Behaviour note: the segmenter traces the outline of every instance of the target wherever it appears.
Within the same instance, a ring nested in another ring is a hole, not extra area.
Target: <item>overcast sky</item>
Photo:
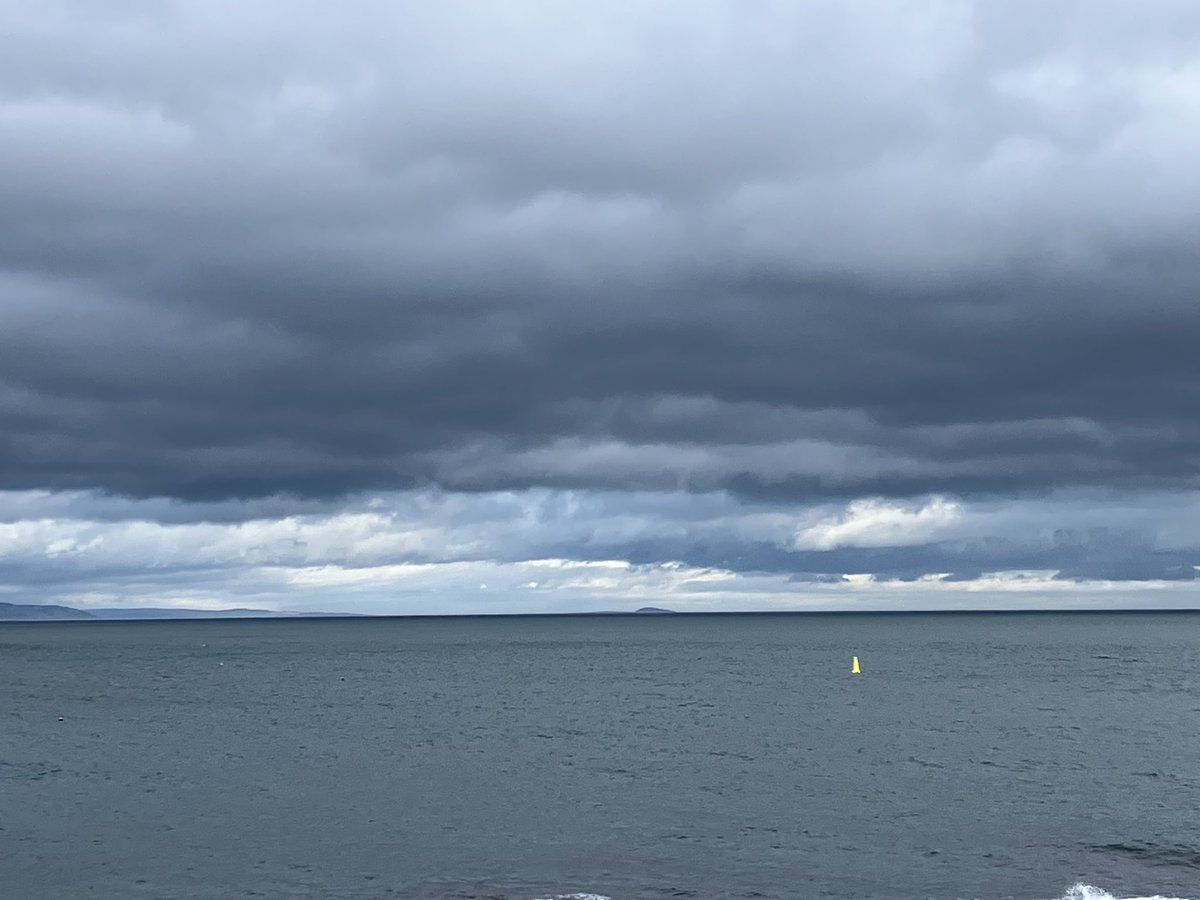
[[[1200,5],[1190,0],[1007,2],[534,2],[474,3],[0,0],[0,599],[19,602],[403,612],[560,611],[661,606],[680,609],[1200,606]]]

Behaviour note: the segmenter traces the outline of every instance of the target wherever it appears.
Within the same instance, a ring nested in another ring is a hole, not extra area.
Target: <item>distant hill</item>
[[[105,608],[86,611],[61,605],[0,603],[0,621],[115,620],[188,619],[254,618],[267,617],[287,617],[297,615],[293,613],[282,613],[266,610],[238,608],[221,610],[205,610],[170,608]]]
[[[169,608],[102,608],[89,611],[94,618],[109,620],[164,619],[254,618],[287,616],[292,614],[257,609],[237,608],[218,610],[208,610]]]
[[[644,607],[631,611],[627,609],[612,609],[562,613],[563,615],[604,616],[620,616],[646,614],[672,614],[676,612],[675,610],[655,607]]]
[[[96,618],[89,613],[69,607],[56,605],[18,604],[0,602],[0,621],[21,620],[26,621],[63,620],[84,620]]]
[[[146,607],[79,609],[60,605],[0,603],[0,621],[48,621],[71,620],[106,621],[240,619],[256,618],[293,618],[360,617],[361,614],[308,611],[302,612],[285,612],[248,608],[235,608],[214,610]],[[675,614],[675,610],[656,607],[644,607],[633,610],[633,614],[646,615]],[[588,615],[630,615],[629,610],[602,610],[583,614]]]

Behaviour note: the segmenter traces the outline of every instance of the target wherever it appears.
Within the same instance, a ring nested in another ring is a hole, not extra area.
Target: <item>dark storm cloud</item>
[[[335,14],[321,5],[90,4],[5,5],[0,86],[0,488],[83,488],[194,500],[429,486],[476,491],[535,486],[730,491],[761,498],[1033,491],[1074,485],[1196,487],[1200,436],[1200,330],[1195,93],[1200,87],[1200,11],[1186,3],[1005,4],[516,4],[466,11],[357,2]]]

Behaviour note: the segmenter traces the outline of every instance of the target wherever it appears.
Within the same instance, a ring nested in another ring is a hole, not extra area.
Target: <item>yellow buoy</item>
[[[861,671],[858,657],[853,655],[851,674],[861,674]]]

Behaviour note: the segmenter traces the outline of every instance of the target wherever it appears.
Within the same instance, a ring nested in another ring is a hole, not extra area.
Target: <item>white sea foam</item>
[[[1077,883],[1067,890],[1060,900],[1188,900],[1188,898],[1174,898],[1161,895],[1125,897],[1114,895],[1100,888],[1082,883]],[[534,900],[612,900],[607,896],[591,893],[569,893],[538,898]]]
[[[1112,894],[1100,888],[1082,883],[1077,883],[1067,890],[1060,900],[1188,900],[1188,898],[1176,898],[1160,895],[1123,897]],[[535,900],[611,900],[611,898],[596,893],[577,893],[559,894],[547,897],[535,898]]]
[[[1160,895],[1129,897],[1119,897],[1097,887],[1082,883],[1077,883],[1067,891],[1061,900],[1187,900],[1187,898],[1171,898]]]

